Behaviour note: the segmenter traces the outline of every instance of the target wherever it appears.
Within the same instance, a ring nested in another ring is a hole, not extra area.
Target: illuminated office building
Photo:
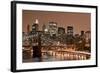
[[[38,19],[36,19],[35,23],[32,24],[32,32],[33,34],[37,32],[38,31],[39,23]]]
[[[48,30],[50,34],[50,36],[56,36],[57,34],[57,29],[58,31],[57,27],[57,23],[55,22],[49,22],[49,26]]]

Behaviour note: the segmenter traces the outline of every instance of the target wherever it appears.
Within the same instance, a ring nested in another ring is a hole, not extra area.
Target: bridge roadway
[[[68,49],[65,48],[68,46],[41,46],[42,53],[41,51],[42,55],[42,59],[44,59],[51,58],[51,57],[56,60],[61,60],[59,61],[64,60],[85,60],[90,59],[91,53],[80,51],[76,51]],[[30,47],[28,46],[23,46],[26,47]],[[32,54],[32,53],[31,52],[31,54]],[[52,62],[52,59],[51,60]]]
[[[42,51],[42,54],[43,56],[48,55],[52,56],[60,60],[85,60],[90,58],[90,53],[78,51],[73,51],[65,50],[61,51],[63,50],[57,51],[56,51],[52,50],[54,51],[50,50],[48,52],[46,51]]]

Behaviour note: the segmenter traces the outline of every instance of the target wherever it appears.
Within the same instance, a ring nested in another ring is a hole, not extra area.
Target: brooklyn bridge
[[[74,29],[73,31],[74,27],[72,26],[67,26],[67,29],[63,27],[57,25],[57,22],[49,22],[48,25],[44,25],[42,26],[43,28],[40,32],[39,29],[39,24],[37,18],[36,21],[32,26],[31,31],[29,30],[29,26],[27,26],[27,32],[23,32],[23,37],[22,35],[23,39],[22,44],[23,49],[22,53],[23,55],[22,59],[23,57],[23,62],[37,62],[54,61],[75,60],[85,60],[90,59],[91,55],[91,32],[89,31],[80,30],[80,34],[74,34]]]
[[[65,61],[74,60],[85,60],[90,59],[91,54],[87,52],[77,51],[66,48],[66,46],[41,46],[41,48],[42,49],[38,50],[40,48],[36,46],[33,48],[35,48],[33,51],[32,47],[27,46],[26,48],[28,49],[23,49],[23,62],[44,62],[48,61],[46,62],[51,61],[62,61],[67,60]]]

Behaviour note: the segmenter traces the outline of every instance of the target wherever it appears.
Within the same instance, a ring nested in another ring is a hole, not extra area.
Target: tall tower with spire
[[[36,42],[34,42],[39,44],[35,45],[32,46],[33,50],[33,58],[37,58],[39,62],[40,60],[41,62],[41,55],[42,57],[41,48],[41,37],[40,39],[41,35],[40,34],[36,35],[36,37],[32,38],[36,40]],[[39,30],[38,25],[39,27],[39,23],[38,19],[36,19],[32,26],[32,32],[33,34],[37,34]]]

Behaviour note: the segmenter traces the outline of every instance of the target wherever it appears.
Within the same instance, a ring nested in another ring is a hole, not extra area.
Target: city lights
[[[66,26],[65,28],[57,26],[58,23],[56,22],[50,22],[46,25],[43,25],[43,27],[42,31],[39,31],[39,21],[37,18],[36,21],[32,24],[32,28],[29,29],[29,24],[27,27],[27,31],[29,32],[23,32],[23,62],[40,61],[40,62],[45,61],[53,61],[70,60],[85,60],[90,58],[91,46],[90,48],[91,41],[90,43],[91,38],[90,35],[90,31],[88,31],[84,32],[83,30],[79,32],[82,34],[78,35],[80,34],[73,34],[74,32],[74,27],[72,26]],[[33,31],[28,31],[31,29]],[[68,32],[65,32],[66,31]]]

